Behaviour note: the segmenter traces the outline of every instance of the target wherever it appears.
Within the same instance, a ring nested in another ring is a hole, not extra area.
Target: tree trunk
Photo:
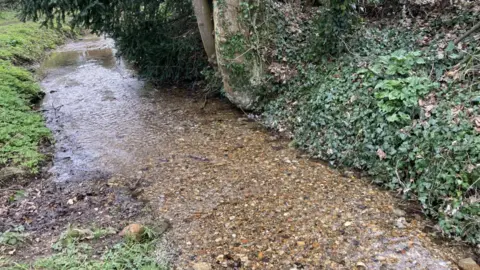
[[[256,55],[249,38],[250,32],[247,26],[241,24],[240,4],[241,0],[213,0],[215,38],[216,58],[219,70],[222,75],[225,93],[228,99],[237,106],[243,109],[249,110],[254,108],[256,99],[258,92],[256,92],[261,84],[263,73],[263,65]]]
[[[213,22],[212,11],[208,0],[192,0],[192,5],[193,3],[194,10],[202,40],[205,51],[211,63],[215,63],[216,53],[215,47],[214,30],[214,26]]]

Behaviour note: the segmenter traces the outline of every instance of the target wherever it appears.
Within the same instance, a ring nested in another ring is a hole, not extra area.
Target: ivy
[[[480,108],[478,102],[474,102],[480,95],[478,83],[472,75],[451,79],[445,76],[448,70],[459,61],[448,56],[456,50],[445,46],[447,57],[440,58],[438,44],[444,43],[444,35],[431,34],[439,29],[420,28],[408,31],[397,25],[378,28],[371,24],[360,28],[342,43],[343,49],[325,58],[325,51],[314,51],[310,46],[302,47],[290,36],[278,34],[278,43],[284,55],[288,55],[289,64],[297,67],[299,75],[285,84],[273,84],[268,88],[262,109],[265,125],[290,134],[296,146],[310,153],[313,157],[328,161],[333,167],[354,168],[365,172],[374,182],[398,192],[406,199],[418,201],[426,214],[436,219],[444,235],[464,239],[471,243],[480,243],[480,131],[475,119],[480,119]],[[314,25],[317,20],[302,25],[301,30],[310,42],[324,38]],[[462,50],[472,53],[478,45],[474,42]],[[418,42],[426,36],[433,36],[427,46]],[[462,19],[455,24],[464,24]]]

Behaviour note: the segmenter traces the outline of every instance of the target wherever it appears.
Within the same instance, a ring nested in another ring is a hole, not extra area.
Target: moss
[[[31,73],[19,65],[38,61],[45,55],[45,51],[53,48],[64,41],[67,32],[65,29],[58,31],[40,28],[38,23],[22,23],[15,18],[14,12],[2,13],[0,20],[0,40],[0,159],[0,167],[11,166],[19,166],[25,168],[34,173],[38,171],[38,165],[45,158],[39,151],[39,146],[42,141],[50,137],[50,132],[45,126],[43,117],[37,112],[33,110],[33,105],[42,97],[43,93]]]

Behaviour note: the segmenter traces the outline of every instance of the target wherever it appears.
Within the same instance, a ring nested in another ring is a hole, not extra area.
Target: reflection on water
[[[133,76],[131,72],[120,59],[116,59],[112,40],[103,38],[91,37],[80,41],[68,44],[53,53],[41,66],[41,72],[46,75],[42,82],[42,86],[47,95],[43,102],[48,127],[54,131],[56,152],[54,159],[54,165],[51,170],[55,181],[80,181],[104,176],[121,170],[124,164],[134,164],[135,157],[125,140],[137,134],[141,135],[145,129],[141,120],[142,112],[147,109],[148,104],[142,101],[139,94],[143,89],[144,83]]]
[[[116,62],[113,52],[111,48],[105,48],[101,49],[97,49],[80,51],[61,51],[52,53],[48,59],[43,63],[43,68],[55,68],[71,66],[78,66],[84,64],[88,62],[95,62],[106,68],[112,68],[115,66]]]

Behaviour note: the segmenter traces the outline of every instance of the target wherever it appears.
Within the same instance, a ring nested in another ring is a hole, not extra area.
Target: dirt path
[[[399,200],[362,179],[344,176],[320,163],[302,157],[300,153],[288,147],[288,143],[271,134],[226,103],[216,100],[210,101],[204,110],[198,98],[178,89],[154,90],[135,78],[124,64],[115,60],[110,43],[100,38],[67,45],[52,56],[43,66],[46,76],[42,84],[47,94],[43,107],[56,139],[54,163],[51,174],[37,190],[52,185],[51,192],[41,190],[49,200],[45,201],[42,196],[32,201],[36,208],[33,215],[24,204],[9,210],[12,216],[15,209],[24,209],[17,220],[22,220],[23,214],[30,218],[30,225],[40,237],[35,246],[46,249],[53,233],[68,222],[84,224],[94,223],[120,227],[134,221],[162,222],[167,218],[173,226],[165,237],[173,248],[170,252],[177,269],[190,269],[202,261],[214,269],[391,269],[444,269],[457,268],[453,261],[469,255],[470,250],[452,243],[436,243],[426,229],[431,225],[423,217],[411,211],[405,213]],[[48,211],[57,219],[52,220],[41,211]],[[14,223],[14,217],[6,220]]]

